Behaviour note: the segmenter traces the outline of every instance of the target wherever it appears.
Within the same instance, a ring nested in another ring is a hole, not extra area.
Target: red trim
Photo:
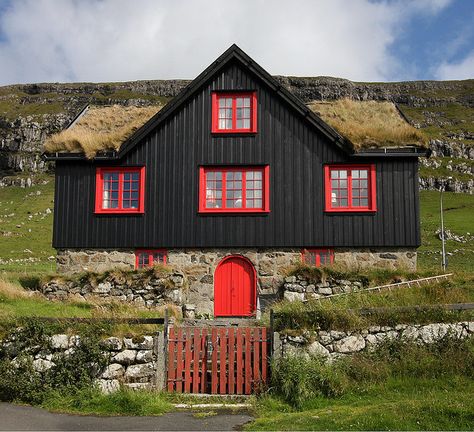
[[[227,133],[257,133],[257,96],[255,91],[253,92],[212,92],[212,124],[211,129],[212,133],[226,134]],[[236,126],[236,112],[237,114],[236,99],[240,97],[250,97],[250,128],[242,128],[238,129]],[[232,98],[232,129],[219,129],[219,98]]]
[[[317,267],[321,267],[321,253],[325,254],[329,251],[330,259],[330,264],[333,264],[334,260],[334,250],[332,249],[318,249],[309,248],[301,250],[301,259],[302,263],[304,263],[308,264],[305,258],[305,255],[307,252],[315,254],[316,262],[313,264]]]
[[[96,214],[129,214],[144,213],[145,167],[100,167],[96,169],[95,211]],[[139,173],[139,183],[138,208],[123,208],[123,193],[124,173],[133,173]],[[103,188],[104,174],[108,173],[118,173],[118,208],[103,208]]]
[[[257,277],[256,270],[253,264],[247,257],[240,255],[230,255],[223,258],[216,267],[214,273],[214,297],[215,299],[216,282],[216,274],[220,267],[228,260],[238,258],[242,260],[247,262],[251,269],[252,273],[252,285],[251,289],[250,298],[251,303],[250,306],[251,312],[247,314],[236,315],[230,314],[224,314],[222,313],[216,314],[216,304],[214,301],[214,316],[218,317],[229,316],[255,316],[256,312],[257,302]],[[219,310],[220,305],[218,305]]]
[[[324,172],[325,194],[325,212],[377,212],[376,197],[376,168],[375,164],[356,165],[348,164],[346,165],[324,165]],[[331,192],[332,192],[331,181],[331,170],[347,170],[347,177],[348,205],[343,207],[332,207]],[[352,206],[352,170],[368,170],[368,206]]]
[[[213,167],[199,166],[199,213],[270,213],[270,201],[269,203],[270,190],[269,165],[265,166],[244,166],[240,167],[232,166],[219,167],[211,166]],[[242,176],[242,208],[226,208],[226,181],[225,177],[227,172],[240,172],[245,173],[249,171],[258,171],[262,172],[262,208],[245,208],[247,195],[245,175]],[[206,172],[222,172],[222,193],[221,197],[222,203],[222,207],[218,208],[206,208]]]
[[[135,251],[135,269],[142,268],[144,267],[139,267],[139,255],[144,253],[148,254],[148,265],[146,266],[150,267],[154,265],[153,258],[153,254],[157,253],[161,253],[164,255],[163,258],[163,264],[167,264],[167,250],[163,249],[139,249]]]

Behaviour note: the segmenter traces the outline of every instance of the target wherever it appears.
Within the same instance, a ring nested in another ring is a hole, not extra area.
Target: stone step
[[[262,325],[261,321],[257,320],[253,318],[215,318],[213,319],[184,319],[180,325],[186,327],[253,327]]]

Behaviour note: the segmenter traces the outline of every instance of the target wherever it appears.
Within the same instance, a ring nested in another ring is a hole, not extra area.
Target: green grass
[[[464,377],[449,377],[436,379],[394,378],[385,383],[373,385],[360,391],[355,391],[338,398],[317,398],[307,401],[301,410],[295,410],[280,400],[271,397],[263,398],[257,406],[257,420],[247,425],[245,430],[472,430],[474,426],[474,400],[472,396],[474,389],[474,380]]]
[[[156,392],[140,390],[141,391],[135,391],[123,389],[115,393],[109,395],[105,395],[94,389],[88,389],[68,394],[56,392],[52,392],[42,404],[42,407],[50,411],[73,413],[87,415],[122,415],[145,416],[161,415],[172,409],[172,405],[164,394]]]
[[[419,249],[418,260],[420,270],[426,270],[441,271],[441,258],[440,254],[429,253],[434,251],[441,252],[441,242],[435,232],[440,226],[440,193],[435,191],[421,191],[420,195],[421,219],[421,229],[422,245]],[[445,228],[459,235],[474,234],[474,195],[449,193],[443,193],[443,199]],[[446,243],[446,251],[454,254],[448,257],[448,271],[474,273],[474,242],[460,243],[449,239]]]
[[[54,198],[54,178],[46,175],[44,179],[49,182],[44,185],[38,185],[30,188],[12,187],[0,188],[0,261],[0,274],[4,271],[16,271],[26,273],[33,271],[50,271],[55,269],[55,261],[47,258],[55,255],[55,250],[51,247]],[[46,213],[47,209],[51,209],[51,213]]]

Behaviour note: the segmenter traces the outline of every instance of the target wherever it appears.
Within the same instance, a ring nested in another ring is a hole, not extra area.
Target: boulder
[[[51,361],[43,359],[37,359],[32,362],[32,363],[34,370],[41,373],[46,371],[52,368],[52,367],[56,365]]]
[[[95,381],[101,392],[105,394],[109,394],[118,391],[120,388],[120,384],[118,380],[114,379],[110,380],[106,379],[98,379]]]
[[[116,337],[111,337],[107,338],[102,341],[102,345],[109,350],[114,351],[119,351],[122,349],[123,345],[122,341],[120,338]]]
[[[118,379],[124,376],[125,371],[124,367],[120,364],[116,363],[113,363],[106,367],[106,368],[103,373],[102,372],[101,378],[106,379]]]
[[[296,301],[304,301],[304,293],[295,292],[289,291],[284,291],[283,296],[284,299],[291,302]]]
[[[126,348],[129,349],[141,350],[152,349],[153,347],[153,337],[151,336],[139,336],[141,337],[133,338],[124,338],[124,343]]]
[[[52,336],[51,336],[50,340],[51,346],[53,349],[58,350],[64,350],[68,348],[69,346],[69,336],[65,334],[57,334]]]
[[[316,341],[307,346],[307,352],[311,355],[315,356],[319,356],[326,357],[330,355],[329,350],[323,346],[320,342]]]
[[[153,361],[152,350],[139,350],[137,353],[136,358],[136,362],[139,363],[147,363]]]
[[[129,366],[126,371],[125,374],[125,378],[127,379],[138,378],[142,378],[154,376],[156,372],[153,363],[144,363],[146,364],[133,365]]]
[[[348,336],[334,343],[334,351],[340,353],[351,353],[360,351],[365,348],[366,344],[363,337],[359,335],[351,335],[353,336]]]
[[[115,355],[112,359],[114,362],[119,363],[123,365],[129,365],[135,362],[136,357],[136,353],[137,354],[135,350],[127,350],[129,349],[122,351]]]

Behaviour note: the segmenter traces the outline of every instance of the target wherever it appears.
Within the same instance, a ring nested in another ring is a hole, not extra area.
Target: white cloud
[[[442,80],[455,80],[470,79],[474,78],[474,50],[461,60],[457,62],[444,62],[440,65],[438,67],[435,73],[436,78]]]
[[[272,74],[298,75],[303,76],[328,75],[345,77],[355,80],[388,80],[402,68],[392,56],[389,49],[401,27],[401,23],[415,13],[437,14],[451,0],[407,0],[375,2],[370,0],[216,0],[80,0],[14,0],[0,18],[0,84],[22,82],[57,81],[113,81],[146,79],[193,78],[231,44],[235,42]]]

